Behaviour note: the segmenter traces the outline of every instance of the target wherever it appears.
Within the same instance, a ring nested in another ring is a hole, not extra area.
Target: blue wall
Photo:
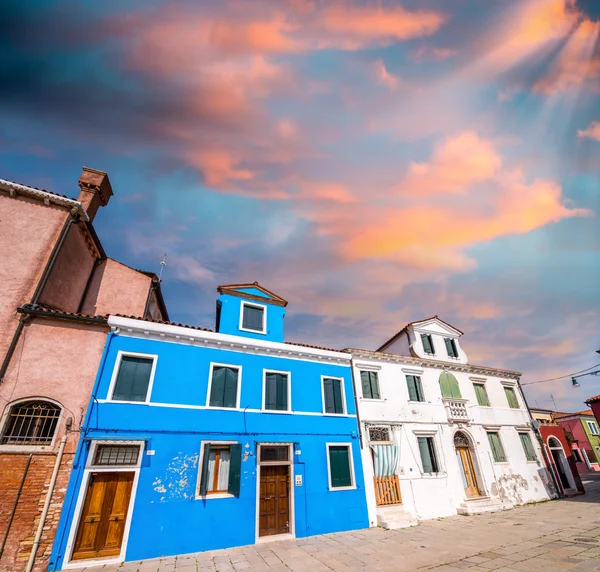
[[[226,294],[221,294],[218,299],[221,306],[220,324],[218,330],[221,333],[277,342],[283,342],[284,338],[284,318],[286,311],[284,307],[274,305],[269,303],[269,298],[265,297],[263,301],[258,301],[254,299],[243,299],[239,297]],[[267,305],[267,317],[266,334],[251,332],[239,329],[240,321],[241,304],[244,301],[250,304]],[[239,289],[239,291],[262,297],[266,295],[257,289],[251,288]]]
[[[95,399],[91,399],[87,425],[79,456],[75,461],[49,569],[60,569],[64,560],[68,531],[74,518],[74,501],[81,487],[89,441],[95,439],[145,439],[147,450],[155,451],[153,456],[144,455],[133,510],[126,557],[130,561],[255,543],[257,495],[256,464],[257,442],[293,443],[301,453],[293,456],[293,475],[303,475],[302,486],[289,485],[294,496],[296,537],[369,527],[350,365],[340,365],[268,356],[118,335],[113,337],[100,371]],[[229,440],[239,442],[243,450],[240,495],[233,498],[196,499],[201,441]],[[106,402],[111,378],[119,350],[159,355],[150,402],[158,405]],[[206,409],[210,361],[242,366],[240,410]],[[291,405],[294,413],[273,413],[253,411],[262,408],[263,368],[291,372]],[[329,491],[326,443],[351,443],[356,489]],[[323,415],[321,375],[339,377],[344,379],[346,416]]]

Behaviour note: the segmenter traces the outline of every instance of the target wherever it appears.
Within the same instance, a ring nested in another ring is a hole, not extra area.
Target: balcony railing
[[[468,423],[470,420],[469,412],[466,405],[468,400],[464,399],[458,399],[454,398],[450,399],[442,399],[446,409],[448,420],[451,422],[459,422]]]

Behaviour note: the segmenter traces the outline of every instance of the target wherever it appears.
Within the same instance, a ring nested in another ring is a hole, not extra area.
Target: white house
[[[351,349],[360,425],[364,445],[362,453],[371,524],[396,528],[413,524],[419,520],[459,514],[469,514],[503,509],[519,504],[548,499],[553,490],[518,382],[520,373],[470,364],[459,342],[462,332],[435,317],[423,321],[410,323],[376,351]]]

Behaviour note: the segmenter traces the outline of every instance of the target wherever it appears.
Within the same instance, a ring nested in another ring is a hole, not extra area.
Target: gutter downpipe
[[[2,542],[0,546],[0,559],[3,554],[15,514],[25,481],[29,468],[33,456],[32,452],[28,457],[20,483],[7,526]]]
[[[67,434],[64,434],[61,440],[60,445],[55,464],[46,498],[38,527],[25,572],[31,572],[39,545],[48,512],[52,498],[66,443],[67,439]]]
[[[351,357],[350,364],[352,380],[352,384],[353,394],[355,406],[358,429],[359,444],[361,450],[364,448],[363,445],[362,424],[361,423],[358,402],[355,380],[354,365],[354,359],[355,358]]]
[[[517,379],[517,386],[518,386],[522,397],[527,409],[531,425],[542,446],[540,447],[546,468],[550,474],[559,499],[564,498],[561,487],[559,485],[553,471],[552,465],[548,459],[544,445],[544,441],[538,426],[534,421],[532,414],[520,382],[520,376]]]
[[[75,218],[70,218],[64,225],[58,240],[54,247],[41,279],[36,288],[30,304],[35,307],[37,304],[56,262],[59,253],[65,241],[72,224],[78,224],[81,218],[77,214]],[[0,368],[0,384],[2,384],[11,359],[16,349],[20,335],[24,327],[25,317],[20,319],[4,359]]]

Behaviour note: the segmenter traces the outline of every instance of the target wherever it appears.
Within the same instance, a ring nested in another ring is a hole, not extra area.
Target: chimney
[[[86,211],[91,222],[92,222],[99,207],[107,205],[113,193],[111,185],[107,173],[89,168],[83,166],[83,170],[78,183],[81,190],[78,199]]]

